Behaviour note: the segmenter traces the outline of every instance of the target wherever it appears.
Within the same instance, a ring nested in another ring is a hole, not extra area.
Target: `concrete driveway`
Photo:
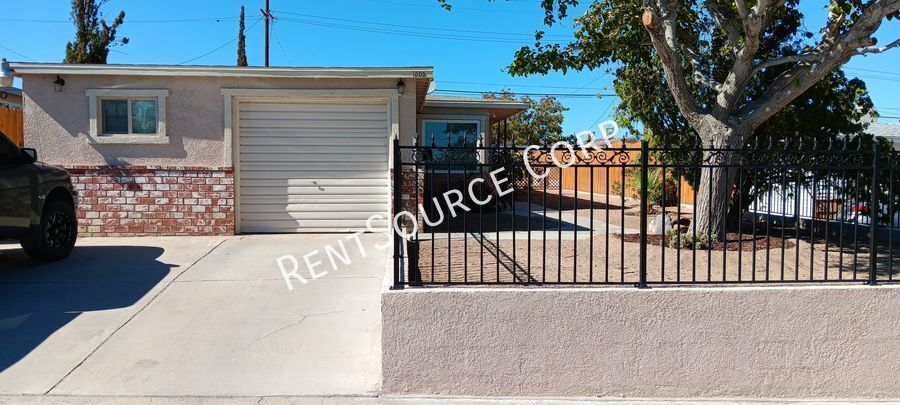
[[[362,235],[360,239],[368,254],[364,259],[354,243],[345,243],[352,262],[322,277],[289,290],[274,259],[292,254],[303,264],[303,255],[343,239],[346,235],[257,235],[228,237],[99,238],[81,240],[72,255],[64,261],[46,265],[33,265],[16,245],[0,245],[0,395],[189,396],[372,395],[380,390],[380,296],[390,251],[373,248],[384,240],[382,235]],[[332,270],[328,259],[321,255],[323,265],[316,270]]]

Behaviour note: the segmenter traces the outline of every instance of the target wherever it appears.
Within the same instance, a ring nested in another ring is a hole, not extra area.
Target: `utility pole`
[[[261,10],[262,14],[265,19],[265,59],[264,66],[269,68],[269,60],[270,38],[270,21],[274,20],[274,16],[271,14],[270,9],[269,0],[265,0],[265,9]]]

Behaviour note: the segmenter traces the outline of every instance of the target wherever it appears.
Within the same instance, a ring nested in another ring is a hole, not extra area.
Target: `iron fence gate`
[[[622,285],[751,283],[865,282],[871,284],[900,280],[894,269],[899,200],[895,195],[897,152],[858,148],[849,140],[821,149],[800,144],[780,147],[754,145],[743,149],[651,146],[646,142],[614,145],[600,150],[587,150],[507,145],[477,146],[394,145],[394,202],[396,221],[405,234],[395,233],[394,269],[395,289],[410,285]],[[705,212],[724,212],[726,224],[720,234],[696,229],[693,221]],[[720,198],[698,199],[698,195],[711,195],[715,180],[728,185]],[[723,176],[703,176],[718,169]]]

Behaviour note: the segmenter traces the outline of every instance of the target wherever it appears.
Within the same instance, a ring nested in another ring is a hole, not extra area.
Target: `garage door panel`
[[[302,203],[296,204],[281,202],[282,203],[274,202],[270,203],[255,203],[242,212],[247,213],[268,213],[295,212],[315,212],[338,213],[348,213],[370,211],[386,211],[388,207],[387,202],[373,203],[347,203],[343,204],[323,203]]]
[[[333,128],[337,125],[350,129],[356,129],[360,128],[367,129],[386,129],[388,123],[383,120],[355,120],[343,119],[325,120],[321,119],[313,120],[292,119],[274,120],[268,120],[242,119],[241,124],[242,128],[246,128],[250,129],[259,128],[263,129],[270,128],[310,129]]]
[[[346,162],[342,161],[320,162],[291,161],[279,162],[245,161],[241,161],[241,172],[270,171],[282,171],[297,174],[298,171],[307,172],[325,172],[338,170],[342,171],[359,172],[365,174],[377,174],[379,178],[384,177],[384,173],[377,172],[384,167],[384,163],[359,161],[360,162]],[[354,177],[350,175],[342,175],[342,177]],[[308,176],[311,177],[321,177],[319,176]]]
[[[246,153],[241,150],[241,162],[291,162],[304,161],[308,163],[313,162],[323,162],[325,163],[339,161],[348,158],[347,154],[329,154],[301,155],[289,153]],[[385,164],[385,171],[387,171],[386,166],[388,159],[386,155],[368,154],[352,155],[353,161],[374,162],[380,162]],[[304,159],[306,160],[298,160],[298,157]]]
[[[276,136],[293,135],[316,136],[323,136],[332,137],[336,135],[341,136],[363,136],[380,137],[384,134],[382,128],[342,128],[338,127],[332,128],[317,128],[313,129],[299,128],[282,128],[278,127],[256,128],[251,128],[243,127],[243,133],[254,135],[272,135]]]
[[[358,112],[386,112],[386,104],[361,103],[347,102],[340,103],[312,102],[240,102],[240,112],[277,112],[281,111],[306,113],[304,112],[349,112],[353,113]]]
[[[376,155],[383,156],[387,152],[387,148],[358,148],[359,150],[353,151],[351,155],[348,154],[348,149],[354,147],[354,145],[347,144],[345,145],[311,146],[293,146],[299,151],[292,153],[298,157],[312,157],[319,154],[328,154],[343,155],[342,160],[350,156],[363,155]],[[284,153],[290,145],[241,145],[241,154],[246,153],[250,154],[257,153]]]
[[[278,216],[287,214],[283,219],[300,220],[338,220],[343,221],[348,220],[365,221],[373,215],[362,212],[349,212],[343,211],[321,212],[308,212],[288,211],[285,213],[278,213]],[[253,212],[244,212],[242,215],[242,220],[251,221],[264,221],[272,219],[274,213],[268,212],[261,213]]]
[[[351,206],[362,204],[383,205],[387,208],[387,196],[379,197],[372,197],[356,195],[351,195],[330,194],[322,196],[308,196],[310,195],[285,197],[282,195],[250,195],[242,196],[242,211],[257,209],[258,206],[267,206],[272,205],[279,206],[283,208],[287,205],[294,204],[306,204],[311,205],[316,204],[320,204],[340,206]],[[259,209],[266,209],[261,207]]]
[[[278,136],[264,135],[265,136],[243,134],[244,136],[240,144],[242,147],[247,146],[264,146],[271,145],[294,146],[303,146],[310,147],[314,146],[331,145],[347,147],[348,145],[372,147],[378,149],[385,149],[383,137],[365,136],[337,136],[333,135],[323,136],[313,136],[294,134],[287,134]]]
[[[333,194],[356,195],[371,195],[385,192],[385,187],[328,187],[310,186],[306,187],[300,186],[261,186],[249,185],[244,182],[240,186],[242,195],[300,195],[319,196]]]
[[[319,179],[341,179],[345,178],[366,180],[371,179],[377,179],[382,180],[385,174],[371,171],[347,170],[342,170],[330,169],[332,170],[304,171],[303,175]],[[242,169],[242,179],[248,179],[253,180],[258,179],[281,180],[288,180],[293,179],[296,173],[291,171],[285,172],[277,172],[273,170],[281,170],[281,168],[275,169],[263,169],[246,171]]]
[[[241,228],[242,232],[309,232],[366,230],[366,220],[374,215],[386,216],[389,209],[388,138],[387,108],[385,103],[268,101],[262,102],[241,101],[239,110],[238,165],[238,182]],[[387,219],[374,225],[386,229],[388,225]]]
[[[242,221],[242,230],[251,233],[280,233],[303,232],[350,232],[354,231],[367,230],[366,220],[291,220]],[[378,229],[387,229],[388,225],[388,220],[372,221],[373,228]]]
[[[242,179],[249,179],[248,187],[302,187],[325,188],[335,188],[335,190],[326,190],[335,192],[337,188],[365,188],[376,187],[382,190],[389,185],[388,180],[381,178],[358,179],[354,178],[315,178],[311,179],[301,178],[283,178],[279,179],[269,174],[262,174],[267,177],[244,177],[242,174]]]
[[[331,111],[325,112],[301,111],[249,111],[240,113],[243,120],[340,120],[363,121],[385,121],[385,111],[358,111],[349,113],[345,112],[335,112]]]

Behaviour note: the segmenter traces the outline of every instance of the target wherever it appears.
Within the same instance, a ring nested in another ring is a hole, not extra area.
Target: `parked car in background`
[[[72,251],[77,237],[77,221],[75,212],[77,195],[72,186],[69,174],[64,170],[38,162],[36,150],[28,148],[20,149],[9,140],[4,134],[0,133],[0,239],[11,239],[19,241],[28,256],[37,261],[52,261],[64,258]]]

